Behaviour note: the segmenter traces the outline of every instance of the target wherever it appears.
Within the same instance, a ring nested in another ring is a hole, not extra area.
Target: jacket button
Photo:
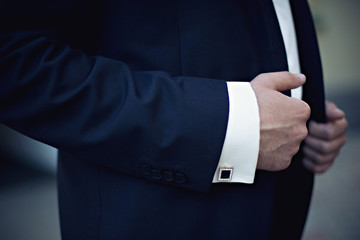
[[[145,165],[145,164],[141,166],[140,171],[143,175],[149,175],[151,171],[151,167],[147,165]]]
[[[161,171],[156,169],[152,169],[154,170],[151,170],[150,177],[154,180],[160,180],[162,177]]]
[[[178,183],[182,184],[187,182],[187,180],[186,176],[182,173],[176,173],[175,176],[175,182]]]
[[[164,171],[163,174],[163,179],[164,181],[169,183],[174,181],[174,177],[172,172],[170,171]]]

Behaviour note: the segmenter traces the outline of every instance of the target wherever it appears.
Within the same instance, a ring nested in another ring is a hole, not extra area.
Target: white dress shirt
[[[255,174],[259,150],[260,136],[260,121],[258,107],[256,97],[249,82],[227,82],[229,101],[229,116],[227,130],[225,139],[218,167],[213,178],[213,183],[221,182],[244,183],[253,183]],[[276,12],[285,46],[289,71],[293,73],[300,73],[300,67],[295,29],[289,0],[273,0],[274,7]],[[301,99],[302,97],[302,88],[291,89],[292,96]],[[225,169],[230,172],[225,180],[219,179],[220,171]]]

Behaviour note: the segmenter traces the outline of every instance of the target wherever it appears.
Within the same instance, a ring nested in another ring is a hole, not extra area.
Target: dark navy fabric
[[[228,102],[226,81],[249,81],[261,73],[287,70],[286,54],[279,26],[271,0],[226,1],[208,0],[149,1],[143,0],[124,1],[120,0],[96,1],[92,0],[44,1],[3,0],[0,6],[0,121],[18,131],[59,149],[58,180],[61,229],[63,239],[293,239],[300,238],[312,190],[313,176],[301,166],[301,152],[288,170],[276,173],[257,171],[254,184],[211,184],[221,151],[226,131],[228,115]],[[312,118],[318,121],[324,121],[324,99],[320,59],[310,13],[305,0],[291,1],[299,46],[301,67],[308,79],[304,89],[304,98],[312,108]]]

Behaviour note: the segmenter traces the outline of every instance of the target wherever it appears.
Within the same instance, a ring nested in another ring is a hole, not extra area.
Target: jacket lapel
[[[323,78],[320,55],[318,48],[317,39],[310,10],[306,0],[290,0],[297,37],[301,70],[306,75],[307,79],[303,89],[303,98],[310,106],[312,110],[311,118],[319,122],[325,122],[326,119],[325,114],[325,105],[324,100],[325,98],[323,82]]]

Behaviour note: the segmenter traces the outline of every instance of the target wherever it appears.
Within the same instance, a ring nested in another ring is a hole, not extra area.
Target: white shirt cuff
[[[257,101],[255,94],[249,82],[227,82],[229,101],[229,113],[228,124],[224,143],[219,163],[213,178],[213,183],[221,182],[244,183],[253,183],[255,174],[259,150],[260,138],[260,120]],[[219,173],[225,169],[224,174]]]

